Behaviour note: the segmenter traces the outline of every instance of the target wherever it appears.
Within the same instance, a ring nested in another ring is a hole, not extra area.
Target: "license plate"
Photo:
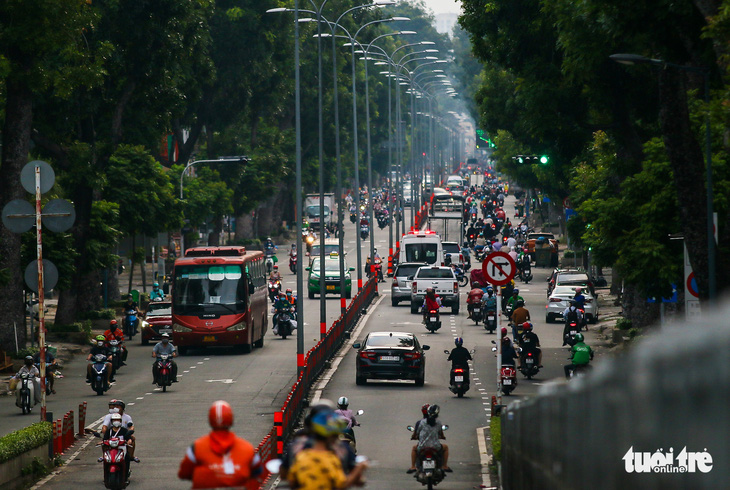
[[[570,333],[571,336],[573,336],[577,334],[577,331],[573,330],[571,330]]]
[[[476,308],[475,307],[474,312],[479,312],[481,311],[480,308]]]
[[[435,461],[433,460],[426,460],[425,462],[424,460],[422,466],[424,470],[431,470],[435,469]]]
[[[490,321],[494,321],[495,320],[495,316],[488,316],[488,320]]]
[[[437,321],[437,317],[430,317],[430,321],[432,322],[436,322]]]
[[[535,361],[531,358],[527,358],[526,361],[527,364],[533,364],[534,362]]]
[[[214,335],[207,335],[203,337],[203,342],[214,342],[216,339]]]
[[[512,384],[512,380],[510,379],[505,379],[504,381],[503,379],[503,384],[506,385],[510,385]]]
[[[462,376],[455,376],[455,382],[462,382],[464,381],[464,377]]]
[[[326,288],[326,290],[330,291],[334,291],[335,289],[335,285],[327,285]]]
[[[398,356],[381,356],[380,359],[382,361],[400,361],[400,357]]]
[[[172,333],[172,329],[168,328],[162,329],[163,328],[159,329],[159,332],[160,334],[169,333],[167,334]]]

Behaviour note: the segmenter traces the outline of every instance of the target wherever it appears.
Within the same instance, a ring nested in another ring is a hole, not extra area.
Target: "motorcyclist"
[[[276,251],[278,248],[273,242],[271,238],[272,237],[267,237],[264,247],[265,256],[267,257],[275,255]]]
[[[109,327],[104,333],[105,340],[108,342],[112,340],[117,340],[121,344],[122,354],[122,365],[126,365],[126,361],[128,353],[126,346],[123,344],[124,340],[124,336],[123,331],[118,324],[117,319],[111,319]]]
[[[38,369],[34,364],[32,356],[29,355],[24,358],[24,363],[12,380],[19,380],[23,374],[30,374],[34,389],[34,404],[38,403],[41,399],[40,382],[40,373]],[[20,397],[20,389],[16,389],[16,406],[22,407]]]
[[[507,329],[503,327],[501,331],[502,338],[501,339],[502,344],[501,349],[501,364],[515,366],[515,360],[518,356],[511,341],[507,335]]]
[[[46,351],[46,365],[45,369],[46,377],[47,389],[47,393],[56,394],[56,392],[54,388],[55,380],[54,370],[58,368],[58,364],[56,359],[47,348]],[[39,365],[40,363],[40,352],[36,352],[33,357],[33,362],[40,371]]]
[[[103,438],[106,438],[106,434],[109,429],[113,428],[112,421],[112,417],[116,414],[121,415],[121,426],[129,430],[134,430],[134,423],[130,415],[125,412],[126,405],[122,400],[116,399],[111,399],[108,405],[110,411],[103,419],[101,432]],[[135,457],[136,439],[134,435],[130,435],[127,447],[127,454],[130,460],[132,460],[138,463],[140,462],[139,458]]]
[[[288,299],[285,293],[280,292],[274,304],[275,313],[272,319],[273,327],[273,333],[278,336],[278,318],[281,312],[292,307],[292,305]]]
[[[297,309],[296,308],[296,299],[297,299],[293,294],[293,292],[291,288],[287,288],[285,292],[285,295],[286,299],[292,307],[293,310]]]
[[[463,368],[466,383],[469,383],[469,368],[468,361],[472,360],[471,352],[463,346],[463,338],[459,337],[454,340],[455,346],[451,351],[447,360],[452,362],[451,370],[450,385],[454,383],[453,376],[453,370],[458,367]]]
[[[482,296],[482,300],[483,308],[487,311],[495,311],[496,313],[497,305],[496,296],[494,295],[494,291],[491,285],[487,285],[487,286],[481,289],[486,293]]]
[[[417,454],[426,448],[433,449],[442,454],[442,470],[446,472],[453,472],[448,466],[448,446],[440,442],[441,439],[446,439],[442,429],[442,425],[438,419],[440,409],[438,405],[433,404],[428,407],[426,416],[416,427],[411,438],[413,440],[419,440],[412,453],[411,458],[412,464],[406,473],[411,474],[417,471],[416,464]]]
[[[349,401],[347,397],[343,396],[338,399],[337,404],[337,409],[334,411],[347,421],[347,429],[351,429],[352,427],[361,425],[356,421],[354,414],[352,410],[348,409]]]
[[[164,292],[160,289],[160,286],[158,282],[154,282],[152,291],[150,293],[150,301],[163,301],[165,296]]]
[[[515,288],[512,290],[511,295],[507,301],[507,306],[510,307],[511,305],[513,312],[515,308],[516,310],[516,304],[518,301],[522,301],[524,305],[524,298],[518,293],[520,293],[519,288]]]
[[[527,322],[531,320],[530,313],[528,309],[524,307],[524,301],[518,300],[515,304],[515,309],[513,310],[510,318],[513,332],[513,338],[515,342],[520,342],[518,331],[520,326]]]
[[[116,382],[112,375],[112,366],[110,361],[112,353],[107,346],[105,337],[102,335],[97,335],[95,339],[95,345],[91,346],[90,352],[87,357],[87,361],[90,361],[87,367],[87,377],[86,382],[90,384],[93,374],[93,367],[94,357],[98,354],[104,355],[107,360],[106,364],[107,380],[109,384]]]
[[[563,345],[567,345],[567,337],[570,332],[570,323],[575,322],[580,332],[583,321],[583,314],[581,310],[577,308],[577,304],[575,301],[571,301],[570,306],[566,308],[563,312],[563,317],[565,324],[563,334]]]
[[[503,300],[502,299],[501,305],[502,311],[506,311],[507,301],[511,297],[515,288],[515,284],[514,280],[510,280],[505,286],[502,286],[501,292]]]
[[[269,281],[281,281],[281,275],[279,271],[278,265],[274,265],[269,277]]]
[[[152,356],[155,360],[153,363],[153,384],[158,384],[158,365],[156,358],[160,355],[165,354],[171,355],[173,358],[177,357],[177,351],[175,346],[170,341],[170,337],[168,333],[163,333],[161,342],[158,342],[153,349]],[[171,359],[171,381],[175,384],[177,381],[177,365],[173,359]]]
[[[520,368],[523,365],[525,356],[529,352],[536,354],[538,367],[542,367],[541,363],[542,355],[539,338],[533,331],[533,325],[529,322],[525,322],[522,324],[523,334],[519,343],[522,349],[520,356]]]
[[[425,297],[422,305],[423,315],[423,323],[426,324],[426,319],[428,312],[434,310],[438,311],[442,306],[442,302],[440,297],[436,294],[434,288],[427,288]]]
[[[481,304],[482,299],[484,295],[484,291],[480,288],[472,288],[468,294],[467,302],[468,318],[471,319],[472,312],[475,304]]]
[[[121,413],[110,414],[110,428],[102,435],[102,439],[106,441],[113,438],[117,438],[125,441],[126,442],[131,442],[133,436],[130,433],[131,429],[125,427]],[[127,448],[126,459],[128,464],[132,457],[129,451],[133,451],[133,445],[127,444]],[[99,462],[103,461],[103,456],[98,458]],[[139,458],[135,458],[135,462],[139,462]],[[125,479],[126,475],[124,475]]]
[[[461,248],[460,252],[463,256],[464,264],[467,269],[470,267],[471,263],[470,254],[470,250],[467,242],[464,242]]]
[[[571,347],[571,364],[564,366],[564,369],[566,378],[570,378],[570,373],[579,366],[587,366],[594,356],[594,352],[591,347],[585,344],[583,334],[577,333],[575,336],[576,343]]]
[[[134,311],[139,318],[140,314],[140,310],[139,310],[137,302],[134,301],[134,298],[132,294],[128,294],[126,302],[123,305],[123,309],[125,313],[126,314],[129,310]]]

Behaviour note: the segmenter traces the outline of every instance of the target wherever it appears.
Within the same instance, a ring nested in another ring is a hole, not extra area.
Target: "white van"
[[[398,259],[399,263],[410,263],[417,262],[432,265],[441,266],[444,262],[444,256],[442,243],[440,237],[436,232],[429,230],[422,230],[424,231],[411,232],[403,236],[400,243],[400,251]]]

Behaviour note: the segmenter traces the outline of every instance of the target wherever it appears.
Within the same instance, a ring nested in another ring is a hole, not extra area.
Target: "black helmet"
[[[33,363],[33,357],[29,355],[24,358],[24,364],[28,366],[32,365]]]
[[[523,300],[519,300],[515,302],[516,309],[517,308],[524,307],[524,302]]]
[[[430,405],[427,411],[427,418],[434,419],[438,417],[440,411],[440,407],[438,405],[434,404],[435,405]]]
[[[463,345],[463,338],[460,337],[456,337],[454,341],[456,346],[459,347]]]

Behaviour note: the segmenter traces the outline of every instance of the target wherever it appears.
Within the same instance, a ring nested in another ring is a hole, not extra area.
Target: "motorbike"
[[[35,404],[35,394],[34,377],[28,373],[21,374],[19,384],[17,388],[18,392],[16,404],[21,409],[23,414],[29,414]]]
[[[470,386],[469,381],[469,375],[468,366],[456,366],[451,368],[450,373],[450,383],[449,390],[460,398],[468,391]],[[443,350],[445,354],[449,355],[451,353],[447,350]],[[473,355],[474,350],[470,351]]]
[[[576,321],[569,321],[567,331],[564,335],[564,341],[570,348],[576,343],[575,339],[575,335],[580,332],[580,328]]]
[[[457,266],[454,267],[454,272],[457,278],[458,283],[460,287],[464,287],[468,284],[469,280],[469,279],[465,274],[464,270]]]
[[[433,448],[426,448],[417,451],[416,466],[417,470],[413,475],[419,483],[426,486],[430,490],[436,485],[442,481],[446,475],[442,468],[441,460],[443,456],[441,452]],[[413,426],[408,426],[407,429],[412,432],[416,431]],[[448,430],[448,425],[442,425],[441,429],[444,431]]]
[[[172,356],[168,354],[160,354],[157,358],[157,364],[158,376],[157,383],[158,387],[161,387],[163,392],[166,392],[168,386],[172,386],[171,385],[173,381],[172,376]]]
[[[491,309],[486,309],[486,316],[484,322],[484,328],[490,333],[494,333],[496,329],[497,325],[497,317],[496,306]]]
[[[266,259],[265,264],[267,273],[271,273],[271,272],[273,269],[274,263],[273,256],[267,256]]]
[[[525,254],[522,260],[517,264],[519,271],[519,276],[522,281],[526,284],[533,278],[529,256]]]
[[[103,462],[104,478],[105,488],[117,490],[124,489],[129,483],[129,478],[131,475],[131,470],[128,465],[127,454],[127,442],[123,439],[114,437],[103,441],[98,445],[102,447],[102,456],[98,462]],[[131,430],[129,436],[135,431]]]
[[[281,281],[277,279],[278,280],[268,280],[268,290],[270,300],[273,304],[281,291]]]
[[[426,327],[429,332],[433,333],[437,330],[441,328],[440,314],[438,310],[430,310],[426,316]]]
[[[362,224],[360,228],[360,235],[362,240],[364,240],[368,238],[369,236],[369,226],[364,224]]]
[[[357,213],[353,211],[353,212],[350,213],[350,219],[351,223],[356,223],[357,219]]]
[[[136,311],[131,309],[126,311],[124,316],[123,323],[124,333],[125,337],[131,340],[136,333],[137,333],[139,320],[138,319]]]
[[[292,335],[294,330],[294,326],[292,323],[292,312],[291,308],[283,308],[279,313],[277,317],[277,330],[278,334],[285,340],[287,336]]]
[[[471,267],[470,250],[467,248],[462,248],[460,252],[463,258],[463,267],[464,271],[468,271]]]
[[[378,282],[384,282],[384,279],[382,269],[382,261],[380,258],[376,258],[374,262],[366,271],[366,275],[369,279],[373,273],[374,273],[378,280]]]
[[[108,391],[110,387],[108,383],[107,367],[106,365],[107,359],[105,355],[101,354],[96,354],[92,361],[92,369],[91,388],[100,396],[104,394],[104,392]]]
[[[471,319],[474,320],[476,325],[478,325],[481,320],[482,322],[483,316],[481,302],[480,300],[479,302],[475,303],[472,309],[471,315]]]
[[[122,367],[122,344],[118,340],[114,339],[109,342],[109,348],[112,353],[112,358],[111,362],[112,366],[112,375],[114,376],[117,370]]]
[[[521,364],[520,371],[528,380],[537,375],[540,369],[538,363],[538,359],[537,352],[532,350],[526,351],[521,349],[520,353],[521,357]]]
[[[297,267],[298,257],[297,253],[293,253],[290,258],[289,262],[289,266],[290,270],[294,275],[297,271]]]
[[[382,214],[377,217],[377,219],[378,225],[380,229],[384,229],[389,223],[389,219],[387,215],[386,214]]]
[[[356,440],[353,426],[344,430],[339,436],[339,440],[349,445],[354,453],[356,453]],[[363,409],[356,411],[355,415],[359,416],[365,413]],[[361,425],[358,422],[357,426]]]
[[[512,365],[502,365],[500,371],[500,382],[502,387],[502,391],[505,395],[509,395],[515,388],[517,384],[516,371],[515,367]]]

